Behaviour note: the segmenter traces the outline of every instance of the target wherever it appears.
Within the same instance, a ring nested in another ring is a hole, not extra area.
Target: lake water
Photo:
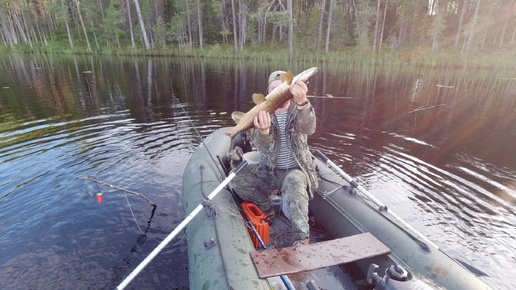
[[[309,82],[309,93],[320,97],[310,99],[317,112],[318,130],[309,140],[313,149],[319,149],[392,210],[449,254],[484,272],[483,280],[496,289],[512,289],[516,287],[513,271],[516,257],[516,72],[497,70],[402,67],[350,68],[342,69],[335,65],[200,61],[191,59],[151,58],[11,56],[0,61],[0,289],[113,289],[183,220],[181,178],[186,163],[203,138],[216,128],[233,125],[230,112],[252,108],[251,93],[264,91],[268,72],[289,67],[295,72],[317,65],[321,71]],[[188,289],[188,266],[185,236],[182,232],[141,273],[127,289]],[[154,209],[148,201],[127,191],[139,192],[158,206]],[[87,176],[117,187],[111,187],[92,181]],[[98,200],[97,192],[102,192],[102,203]]]

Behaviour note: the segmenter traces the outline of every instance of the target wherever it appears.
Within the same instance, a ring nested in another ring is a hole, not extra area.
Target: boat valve
[[[427,290],[442,289],[440,288],[435,288],[428,284],[424,280],[418,279],[411,273],[399,265],[392,265],[385,270],[385,275],[381,278],[377,273],[378,265],[372,263],[369,267],[367,277],[367,282],[375,286],[374,290]]]
[[[387,269],[386,273],[389,277],[390,278],[399,281],[405,281],[409,280],[409,276],[407,271],[402,267],[398,265],[392,265]]]
[[[209,250],[213,248],[217,243],[216,239],[212,237],[210,237],[210,238],[204,241],[203,243],[206,250]]]
[[[367,276],[366,278],[368,283],[375,285],[374,290],[398,290],[413,289],[410,284],[403,283],[407,281],[411,280],[411,274],[402,267],[398,265],[392,265],[386,269],[384,277],[382,277],[377,273],[378,265],[372,263],[369,267]]]

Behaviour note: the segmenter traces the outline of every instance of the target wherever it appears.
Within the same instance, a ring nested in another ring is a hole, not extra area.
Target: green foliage
[[[328,25],[328,15],[324,15],[322,36],[318,34],[322,10],[328,11],[330,0],[325,1],[327,7],[321,7],[323,1],[293,1],[294,55],[288,55],[287,30],[290,20],[285,1],[251,0],[238,1],[218,0],[167,0],[161,1],[139,0],[146,32],[154,45],[149,51],[143,50],[143,39],[135,9],[135,1],[131,0],[129,10],[125,0],[102,0],[78,1],[89,39],[94,47],[96,36],[100,47],[98,51],[89,52],[78,18],[78,12],[71,0],[39,0],[25,1],[3,0],[0,16],[6,23],[1,27],[15,27],[11,15],[18,15],[31,38],[32,46],[22,42],[19,30],[1,29],[0,33],[5,44],[0,50],[4,52],[17,51],[29,52],[42,51],[56,53],[98,53],[160,55],[176,55],[202,57],[220,57],[266,59],[326,59],[323,53]],[[509,54],[516,49],[516,41],[512,35],[516,29],[516,11],[502,0],[481,1],[478,17],[473,23],[476,1],[468,1],[460,29],[458,25],[463,1],[438,1],[429,16],[428,0],[356,0],[352,1],[337,1],[333,11],[330,26],[330,55],[337,61],[348,62],[347,54],[369,56],[377,19],[384,23],[378,36],[382,42],[382,54],[373,58],[375,62],[416,62],[433,65],[445,59],[454,65],[464,63],[460,48],[455,48],[455,38],[460,39],[462,47],[467,39],[472,50],[483,54],[473,59],[469,57],[467,65],[471,65],[473,61],[490,66],[498,63],[507,67],[507,62],[498,61],[491,57],[494,53]],[[237,24],[247,23],[243,51],[233,53],[233,26],[232,3],[235,4]],[[198,17],[202,17],[204,50],[196,49],[199,45]],[[132,24],[135,40],[140,48],[131,49],[129,23]],[[266,22],[259,32],[265,31],[265,44],[262,38],[258,39],[258,19]],[[74,48],[70,48],[64,15],[70,26]],[[44,44],[38,33],[44,33],[49,42]],[[202,11],[198,16],[197,3],[202,5]],[[284,37],[277,37],[280,26]],[[239,22],[238,17],[245,17],[245,21]],[[502,33],[502,28],[506,22],[506,31]],[[502,39],[504,48],[499,48]],[[385,23],[382,18],[386,10]],[[14,45],[14,38],[20,44]],[[396,54],[401,60],[394,60]],[[381,8],[377,13],[378,2]],[[319,39],[323,42],[316,46]],[[131,11],[131,23],[128,16]],[[490,59],[491,63],[482,59]]]
[[[5,132],[12,131],[19,127],[21,127],[23,120],[17,120],[15,116],[12,114],[2,114],[4,115],[0,115],[0,132]]]
[[[121,7],[122,3],[122,0],[111,0],[108,8],[106,11],[104,20],[100,25],[101,36],[108,45],[111,40],[115,40],[115,43],[119,43],[119,39],[124,36],[124,32],[121,27],[124,22],[120,12]]]
[[[346,19],[346,13],[342,6],[338,6],[334,13],[334,24],[332,28],[333,37],[335,45],[333,46],[337,49],[341,49],[347,46],[352,46],[353,40],[353,35],[350,35],[348,31],[353,31],[350,29],[348,29]]]
[[[427,30],[427,34],[432,40],[432,44],[433,42],[432,48],[435,48],[437,44],[437,40],[441,35],[443,31],[445,28],[445,21],[442,15],[438,15],[432,16],[432,20],[429,29]]]
[[[372,37],[371,32],[372,34],[371,28],[373,24],[375,14],[375,10],[373,6],[367,1],[362,1],[357,5],[356,18],[356,22],[355,33],[356,33],[358,49],[361,50],[369,50]]]
[[[268,12],[266,15],[267,20],[273,25],[278,26],[287,26],[290,22],[288,13],[285,11],[271,11],[273,12]]]
[[[185,33],[186,27],[186,13],[187,12],[183,11],[171,18],[170,22],[167,24],[166,31],[167,39],[169,42],[181,44],[187,42],[187,37]]]
[[[162,17],[160,16],[159,16],[156,22],[156,24],[152,29],[155,38],[155,42],[158,47],[162,47],[166,46],[167,34],[167,29]]]

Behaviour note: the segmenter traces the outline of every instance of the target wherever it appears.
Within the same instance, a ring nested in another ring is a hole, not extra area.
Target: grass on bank
[[[279,49],[274,45],[255,47],[248,46],[241,51],[235,51],[232,45],[215,44],[205,45],[202,50],[198,47],[192,48],[180,48],[176,46],[167,46],[151,49],[124,47],[120,48],[108,47],[94,48],[91,53],[85,46],[76,45],[72,50],[67,43],[58,43],[54,42],[44,46],[38,46],[18,45],[14,47],[0,46],[0,53],[34,53],[57,54],[83,54],[129,56],[153,56],[186,57],[212,59],[267,61],[283,61],[318,63],[325,63],[350,67],[389,66],[419,66],[451,68],[462,68],[466,67],[477,68],[516,69],[516,49],[493,52],[491,51],[472,53],[464,56],[459,50],[442,50],[435,52],[423,48],[407,49],[401,49],[397,51],[384,51],[380,53],[374,53],[370,51],[361,51],[353,48],[326,53],[318,52],[304,48],[296,48],[292,59],[286,48]]]

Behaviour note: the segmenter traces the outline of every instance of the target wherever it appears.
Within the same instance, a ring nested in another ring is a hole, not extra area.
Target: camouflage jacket
[[[312,191],[318,187],[318,179],[315,167],[314,159],[309,149],[307,141],[309,135],[314,134],[316,127],[316,118],[314,108],[309,104],[300,111],[292,100],[287,115],[285,130],[286,132],[287,144],[297,160],[299,167],[306,175],[309,181],[309,186],[308,190],[310,198],[312,198]],[[254,130],[253,142],[261,152],[260,163],[255,169],[255,173],[262,176],[266,174],[273,174],[275,168],[276,158],[279,148],[279,140],[278,123],[275,115],[271,114],[271,123],[270,134],[264,135],[258,132],[258,130]]]

